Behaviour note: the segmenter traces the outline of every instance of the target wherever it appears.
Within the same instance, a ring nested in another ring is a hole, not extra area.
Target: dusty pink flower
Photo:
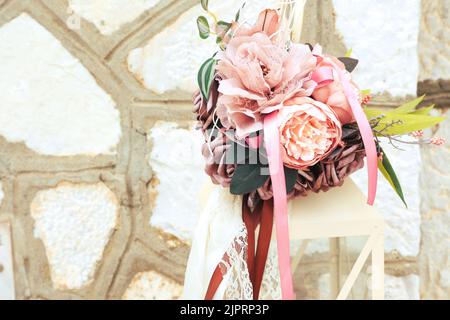
[[[329,82],[322,86],[319,85],[313,92],[312,97],[316,100],[324,103],[331,107],[335,112],[343,125],[350,123],[355,121],[353,113],[349,104],[338,74],[335,69],[336,67],[340,68],[348,79],[357,96],[360,96],[360,92],[358,88],[351,80],[351,75],[345,68],[344,64],[336,58],[331,56],[322,55],[322,50],[320,46],[316,46],[313,52],[318,58],[317,66],[313,74],[313,79],[317,72],[320,72],[320,68],[327,68],[332,71],[333,81]]]
[[[326,105],[322,103],[306,97],[296,97],[287,102],[284,108],[280,110],[279,117],[280,124],[279,128],[282,147],[283,162],[289,167],[296,169],[305,169],[317,163],[326,157],[337,147],[341,140],[342,136],[342,127],[334,112]]]
[[[276,10],[270,9],[266,9],[261,12],[255,25],[251,26],[244,24],[240,25],[236,23],[233,24],[232,28],[235,36],[250,36],[256,33],[262,32],[270,36],[274,35],[278,31],[280,23],[280,19],[279,15]]]
[[[219,61],[217,68],[218,73],[222,79],[219,86],[220,96],[217,107],[217,113],[223,125],[228,128],[235,128],[237,137],[241,139],[262,128],[262,115],[280,109],[285,101],[295,96],[310,96],[315,88],[315,82],[311,80],[310,76],[316,64],[316,59],[307,45],[294,44],[287,50],[275,44],[266,33],[260,32],[247,36],[235,36],[229,43],[225,51],[218,54]]]

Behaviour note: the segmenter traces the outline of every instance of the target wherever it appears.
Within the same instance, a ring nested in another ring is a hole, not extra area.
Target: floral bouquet
[[[379,169],[406,205],[401,186],[391,164],[380,143],[380,138],[386,138],[391,143],[422,143],[443,144],[440,138],[422,139],[423,129],[434,126],[444,119],[429,115],[433,106],[417,108],[424,98],[419,98],[392,110],[375,109],[368,106],[371,98],[369,90],[361,90],[352,79],[352,72],[359,62],[348,53],[345,57],[337,57],[324,53],[319,45],[294,43],[286,33],[286,11],[267,9],[260,13],[255,25],[239,23],[239,12],[232,22],[220,21],[208,8],[208,1],[201,1],[203,8],[215,20],[211,25],[204,15],[197,20],[200,37],[205,39],[215,35],[219,50],[201,66],[198,75],[199,90],[194,96],[194,110],[206,140],[202,150],[206,162],[206,172],[215,184],[228,188],[232,195],[242,196],[242,218],[247,229],[246,240],[237,249],[245,252],[244,259],[247,265],[251,286],[250,298],[258,299],[261,286],[273,221],[276,227],[280,282],[282,299],[294,298],[291,273],[287,221],[287,201],[292,198],[341,186],[347,176],[364,167],[366,158],[369,180],[368,203],[373,205],[377,184],[377,173]],[[205,294],[207,300],[214,297],[226,273],[219,264],[212,276]],[[254,256],[254,232],[260,224],[260,236],[266,239]],[[403,135],[411,135],[418,140],[402,139]],[[231,257],[225,253],[224,260],[230,264]]]

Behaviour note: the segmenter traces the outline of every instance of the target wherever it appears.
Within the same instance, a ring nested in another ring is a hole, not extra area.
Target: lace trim
[[[263,278],[261,285],[261,289],[259,299],[262,300],[281,300],[282,296],[280,282],[280,277],[278,263],[278,256],[277,251],[276,242],[272,241],[270,245],[269,250],[267,261],[265,267]]]
[[[223,300],[253,300],[253,290],[249,275],[247,261],[248,233],[244,223],[241,230],[227,251],[219,265],[224,281],[227,281]],[[264,272],[260,293],[259,300],[281,300],[281,294],[280,281],[276,243],[272,242],[270,246],[267,261]]]
[[[244,224],[239,233],[225,254],[223,259],[219,265],[224,279],[227,279],[228,283],[226,284],[226,288],[224,296],[224,300],[253,300],[253,291],[248,270],[247,261],[247,247],[248,232]]]

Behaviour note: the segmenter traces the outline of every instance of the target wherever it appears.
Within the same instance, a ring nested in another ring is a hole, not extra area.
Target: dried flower
[[[431,137],[430,143],[437,146],[441,146],[445,144],[446,142],[446,140],[444,138],[440,137],[433,137],[432,139]]]

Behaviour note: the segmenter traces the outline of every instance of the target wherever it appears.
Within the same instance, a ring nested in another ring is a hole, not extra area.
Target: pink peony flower
[[[300,170],[312,166],[326,157],[337,147],[341,140],[342,136],[342,127],[335,113],[326,105],[322,103],[306,97],[296,97],[287,102],[284,108],[280,110],[279,115],[280,127],[279,125],[280,139],[282,147],[283,162],[289,167]]]
[[[351,107],[349,104],[339,77],[334,67],[336,66],[341,69],[349,80],[358,97],[360,96],[360,92],[358,88],[351,80],[351,74],[345,69],[345,65],[335,57],[322,55],[322,49],[320,46],[316,46],[313,52],[318,58],[317,66],[313,74],[313,80],[322,67],[332,71],[333,81],[326,83],[322,86],[318,85],[311,96],[316,100],[325,103],[333,109],[337,115],[340,122],[344,125],[355,121]]]
[[[225,128],[235,128],[237,137],[241,139],[262,128],[262,115],[278,110],[282,107],[284,102],[295,96],[310,96],[315,88],[315,82],[311,80],[311,74],[316,65],[316,59],[307,45],[293,44],[289,50],[276,45],[266,32],[253,32],[238,33],[229,43],[225,51],[218,54],[218,61],[217,72],[222,79],[218,89],[221,94],[217,106],[217,114]],[[271,26],[268,32],[273,32]]]
[[[256,33],[262,32],[270,36],[274,35],[278,31],[280,23],[280,19],[279,15],[276,10],[270,9],[266,9],[261,12],[255,25],[253,26],[249,26],[244,24],[240,25],[235,22],[232,27],[235,36],[250,36]]]

